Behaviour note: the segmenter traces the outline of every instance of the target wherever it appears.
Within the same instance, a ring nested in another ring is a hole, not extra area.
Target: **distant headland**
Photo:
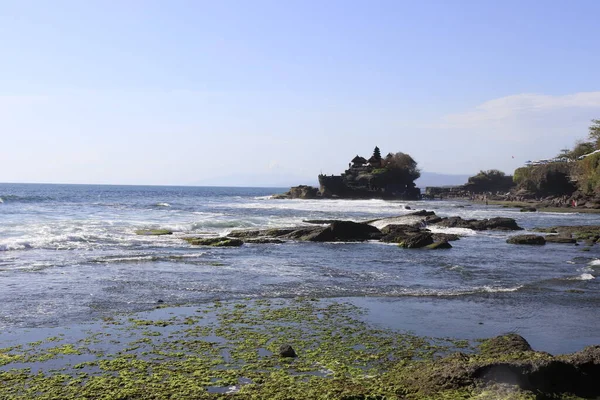
[[[388,154],[382,158],[380,149],[376,146],[371,157],[367,159],[357,155],[350,161],[346,170],[339,175],[326,175],[320,174],[318,177],[320,188],[302,185],[293,187],[286,193],[274,196],[276,198],[300,198],[304,199],[323,198],[376,198],[414,200],[420,199],[421,193],[414,181],[420,177],[420,171],[417,166],[417,162],[409,155],[401,152]]]

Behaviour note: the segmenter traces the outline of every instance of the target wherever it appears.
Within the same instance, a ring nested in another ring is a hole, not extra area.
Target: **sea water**
[[[365,317],[372,323],[429,336],[447,336],[470,339],[510,332],[522,334],[539,350],[562,353],[578,350],[586,345],[600,344],[600,245],[583,252],[584,246],[548,243],[544,246],[518,246],[505,243],[508,236],[516,232],[488,231],[429,227],[435,231],[461,234],[452,249],[433,251],[401,248],[376,242],[354,243],[322,243],[246,244],[238,248],[191,247],[182,237],[224,235],[233,230],[309,225],[306,220],[322,219],[371,220],[376,218],[404,215],[420,208],[435,211],[437,215],[479,219],[500,216],[513,218],[525,229],[561,225],[600,224],[599,214],[523,213],[519,210],[454,201],[317,200],[277,200],[270,197],[284,188],[240,188],[74,185],[0,184],[0,331],[28,328],[38,329],[70,325],[122,312],[150,310],[161,300],[168,305],[193,305],[210,301],[255,298],[327,297],[352,302],[368,310]],[[174,230],[173,236],[137,236],[136,229],[160,229]]]

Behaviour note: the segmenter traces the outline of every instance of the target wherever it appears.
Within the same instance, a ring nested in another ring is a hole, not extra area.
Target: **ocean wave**
[[[165,202],[158,202],[160,203],[156,203],[155,206],[160,207],[171,207],[171,205],[169,203]]]
[[[469,228],[456,228],[442,227],[432,226],[428,226],[425,228],[429,230],[433,233],[442,233],[455,234],[461,236],[473,236],[478,235],[476,231]]]
[[[600,259],[596,259],[594,260],[593,260],[587,265],[592,266],[600,266]]]
[[[0,203],[11,203],[15,202],[26,203],[33,203],[38,202],[51,201],[55,199],[48,196],[29,196],[7,195],[0,195]]]
[[[197,258],[201,258],[209,252],[197,252],[195,253],[184,254],[178,255],[162,255],[146,254],[142,254],[127,256],[110,256],[98,258],[90,261],[90,262],[95,263],[126,263],[130,262],[133,263],[151,261],[160,261],[179,260],[183,260]]]
[[[592,280],[596,278],[591,274],[589,273],[583,273],[575,277],[567,278],[569,280]]]
[[[473,295],[487,293],[502,293],[517,292],[525,286],[523,285],[519,285],[510,287],[494,286],[485,285],[477,287],[465,289],[417,289],[417,290],[405,288],[398,290],[393,290],[387,294],[390,296],[399,296],[422,297],[449,297]]]

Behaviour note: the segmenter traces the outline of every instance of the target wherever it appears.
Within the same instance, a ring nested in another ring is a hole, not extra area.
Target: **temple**
[[[382,159],[379,148],[375,147],[373,154],[368,160],[358,155],[351,160],[347,169],[340,175],[319,175],[319,194],[323,197],[358,198],[386,198],[409,199],[420,199],[420,191],[413,182],[420,175],[415,162],[409,155],[403,153],[389,154]]]

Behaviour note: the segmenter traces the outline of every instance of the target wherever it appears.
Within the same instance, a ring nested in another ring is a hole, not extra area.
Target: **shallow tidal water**
[[[11,341],[25,331],[43,334],[49,329],[74,326],[125,312],[141,312],[153,309],[160,298],[165,305],[182,306],[203,304],[219,300],[308,297],[337,299],[358,305],[367,311],[363,318],[378,326],[409,331],[418,335],[475,339],[513,331],[524,336],[535,349],[556,353],[572,352],[591,344],[599,344],[600,298],[600,245],[583,252],[583,246],[550,243],[539,247],[509,245],[505,241],[511,232],[438,229],[463,235],[449,250],[431,251],[404,249],[380,243],[318,243],[248,244],[238,248],[192,247],[180,238],[187,235],[223,235],[234,229],[297,226],[307,219],[349,219],[357,221],[406,214],[418,209],[434,210],[438,215],[468,218],[512,217],[525,229],[558,225],[600,224],[598,214],[522,213],[517,210],[457,201],[311,200],[272,200],[268,196],[284,189],[0,184],[0,340]],[[168,228],[176,232],[168,236],[138,236],[135,229]]]

